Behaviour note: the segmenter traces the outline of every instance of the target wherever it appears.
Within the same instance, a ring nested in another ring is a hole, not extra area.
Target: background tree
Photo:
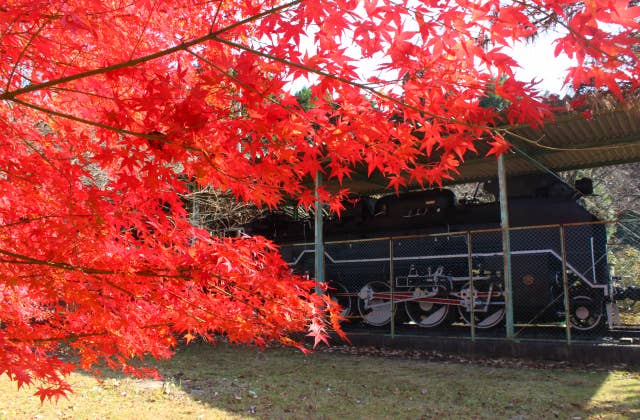
[[[209,230],[213,235],[224,236],[233,233],[234,228],[236,233],[240,233],[243,225],[247,224],[265,214],[265,210],[257,208],[256,206],[249,203],[239,201],[233,196],[210,187],[195,187],[188,193],[183,195],[190,217],[191,223],[197,227]]]
[[[561,28],[555,51],[575,58],[578,64],[567,73],[567,82],[608,88],[617,95],[620,81],[636,86],[639,74],[635,46],[640,9],[623,0],[428,1],[278,0],[255,1],[127,0],[7,0],[0,5],[0,261],[0,370],[21,385],[41,381],[37,393],[42,398],[62,395],[68,388],[63,375],[75,367],[55,356],[61,342],[78,355],[80,366],[91,369],[99,361],[131,373],[130,358],[146,356],[167,357],[180,336],[223,334],[231,341],[264,345],[274,340],[291,345],[290,332],[307,331],[320,342],[328,329],[326,314],[338,311],[326,298],[310,293],[310,283],[292,275],[272,244],[261,238],[219,238],[191,225],[181,197],[188,192],[185,178],[262,207],[275,207],[286,199],[308,207],[315,200],[308,186],[318,170],[341,182],[360,164],[389,178],[389,187],[397,189],[411,182],[426,186],[451,176],[477,141],[490,141],[492,155],[506,151],[509,127],[497,123],[538,125],[551,115],[533,83],[516,80],[512,70],[518,64],[502,49],[550,27]],[[308,78],[314,108],[300,106],[288,83],[301,77]],[[480,99],[494,80],[505,80],[493,88],[509,105],[499,112],[480,106]],[[320,199],[336,211],[346,191],[320,190]],[[377,77],[368,77],[356,63],[377,62]]]
[[[614,274],[622,278],[621,286],[640,286],[640,213],[638,206],[640,199],[640,163],[620,165],[577,171],[566,175],[572,177],[577,176],[581,177],[586,176],[594,180],[594,195],[583,198],[584,206],[603,220],[614,220],[618,222],[609,226],[608,255],[609,263],[614,269]]]

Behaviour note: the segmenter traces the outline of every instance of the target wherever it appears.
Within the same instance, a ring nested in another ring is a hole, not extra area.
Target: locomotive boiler
[[[434,189],[376,198],[362,197],[351,202],[341,216],[324,223],[325,273],[330,285],[329,292],[344,308],[343,315],[370,326],[379,327],[393,322],[427,328],[473,323],[477,329],[488,329],[499,325],[505,318],[502,236],[499,203],[457,199],[450,189]],[[607,259],[607,227],[577,202],[578,195],[590,192],[590,181],[578,183],[580,191],[550,176],[511,177],[508,182],[512,278],[512,303],[515,322],[528,325],[569,323],[575,331],[594,331],[607,325],[616,297],[640,295],[638,288],[616,290],[612,287]],[[267,236],[279,243],[283,257],[297,273],[314,275],[313,225],[307,220],[296,220],[283,214],[273,214],[246,227],[247,233]],[[483,186],[487,192],[497,194],[495,182],[489,181]]]

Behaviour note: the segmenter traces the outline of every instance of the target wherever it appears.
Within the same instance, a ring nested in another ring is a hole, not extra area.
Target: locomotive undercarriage
[[[392,323],[412,325],[424,328],[436,328],[456,323],[468,326],[472,324],[479,329],[490,329],[501,325],[505,317],[505,299],[502,279],[495,275],[487,275],[468,277],[463,276],[457,277],[443,274],[444,269],[441,265],[433,272],[429,269],[427,274],[420,275],[412,265],[407,276],[396,276],[392,289],[386,281],[371,281],[356,291],[349,291],[342,283],[332,282],[329,293],[343,308],[343,317],[360,320],[365,324],[376,327],[381,327]],[[590,287],[575,280],[570,289],[569,309],[570,313],[568,319],[573,330],[580,331],[590,331],[602,326],[606,320],[603,289]],[[563,295],[560,291],[549,304],[529,319],[519,321],[529,324],[537,320],[541,322],[560,322],[566,319],[563,304]]]

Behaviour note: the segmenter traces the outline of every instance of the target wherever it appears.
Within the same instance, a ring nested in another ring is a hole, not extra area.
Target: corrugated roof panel
[[[520,127],[513,132],[528,139],[532,142],[540,141],[546,148],[514,138],[509,140],[516,146],[550,169],[558,171],[640,161],[640,105],[636,108],[599,114],[589,121],[577,116],[558,117],[556,121],[546,124],[540,131],[529,127]],[[497,166],[495,157],[484,157],[489,149],[485,142],[477,142],[478,155],[469,154],[458,170],[462,173],[453,180],[445,183],[461,183],[488,179],[497,177]],[[541,170],[521,154],[510,153],[505,159],[507,175],[517,175],[535,172]],[[350,182],[346,181],[354,192],[366,193],[384,190],[387,182],[379,178],[366,180],[366,170],[358,170],[359,176]]]

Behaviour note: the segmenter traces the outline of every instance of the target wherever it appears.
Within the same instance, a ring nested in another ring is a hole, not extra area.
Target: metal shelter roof
[[[579,114],[557,116],[555,121],[547,123],[539,129],[523,126],[511,130],[515,135],[506,138],[513,144],[512,150],[505,158],[507,176],[521,175],[538,172],[543,166],[556,172],[577,169],[635,162],[640,161],[640,105],[622,110],[610,111],[596,114],[592,119],[586,120]],[[488,147],[487,143],[477,143],[478,153],[465,156],[465,160],[459,168],[460,174],[444,184],[456,184],[488,180],[497,176],[497,160],[493,157],[485,157]],[[355,172],[351,180],[346,181],[352,191],[365,194],[384,191],[388,182],[379,174],[368,178],[365,170]],[[329,189],[333,183],[328,182]]]
[[[464,163],[459,167],[460,173],[452,183],[461,183],[485,180],[498,177],[500,210],[502,232],[504,294],[505,301],[506,335],[507,339],[514,339],[514,321],[511,258],[506,177],[537,172],[542,169],[556,172],[566,170],[640,161],[640,107],[634,107],[596,114],[594,118],[587,120],[580,115],[563,115],[537,129],[526,126],[510,129],[511,135],[507,138],[514,146],[509,154],[500,158],[486,157],[488,144],[479,141],[477,155],[466,159]],[[324,251],[322,221],[322,212],[315,212],[314,246],[315,260],[315,274],[317,282],[324,282]],[[362,193],[380,192],[387,184],[380,176],[366,177],[366,170],[358,170],[348,182],[352,191]],[[565,292],[565,312],[569,312],[568,293]],[[320,202],[316,200],[316,209],[320,206]],[[570,330],[567,328],[567,337],[570,338]],[[319,176],[316,180],[316,189],[318,185]]]

